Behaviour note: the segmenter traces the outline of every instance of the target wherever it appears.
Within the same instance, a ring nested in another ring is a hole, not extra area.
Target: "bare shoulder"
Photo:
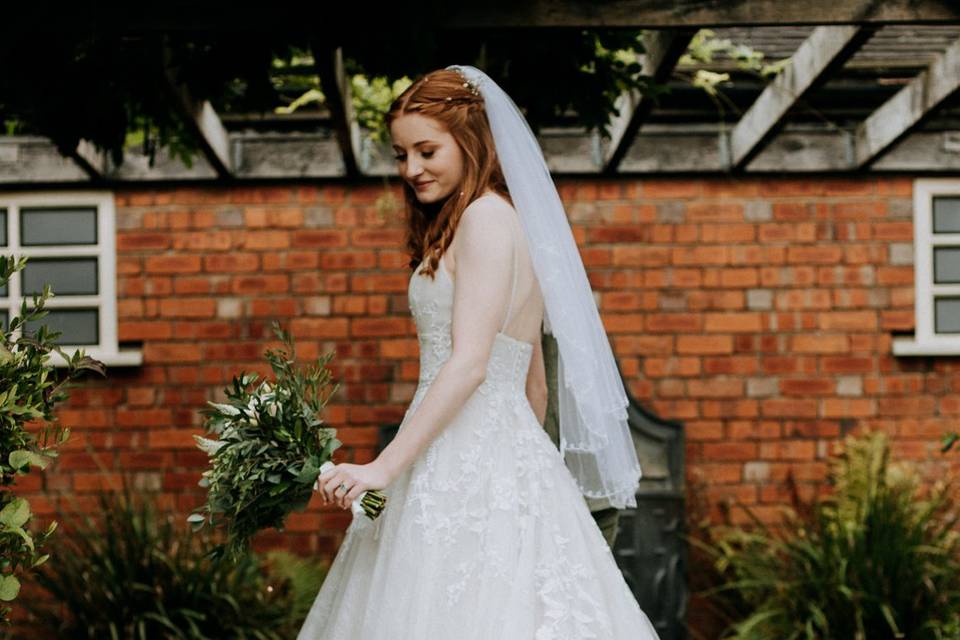
[[[495,193],[488,193],[472,201],[465,209],[460,221],[460,226],[477,229],[477,227],[486,228],[494,227],[502,231],[512,229],[511,219],[517,215],[514,207],[503,197]]]
[[[516,216],[515,208],[499,194],[490,193],[477,198],[468,205],[460,218],[454,238],[454,260],[467,251],[491,254],[497,254],[506,247],[510,247],[515,226],[511,219]]]

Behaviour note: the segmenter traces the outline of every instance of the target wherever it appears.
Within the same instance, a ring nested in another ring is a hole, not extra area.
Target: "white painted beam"
[[[85,139],[81,139],[71,156],[80,168],[93,179],[101,179],[106,175],[108,168],[108,161],[106,153],[98,148],[91,142]]]
[[[230,151],[229,135],[211,103],[207,100],[199,101],[192,96],[187,87],[177,81],[169,64],[169,50],[165,50],[166,63],[164,69],[168,92],[173,96],[175,105],[182,115],[198,140],[202,152],[218,176],[222,178],[234,177]]]
[[[869,116],[857,129],[854,140],[854,168],[861,168],[873,163],[916,126],[938,106],[960,88],[960,40],[957,40],[933,61],[926,70],[922,72]]]
[[[326,106],[329,111],[341,147],[344,168],[348,176],[355,176],[365,174],[368,164],[361,151],[361,141],[360,130],[354,112],[349,78],[344,69],[342,47],[331,49],[316,41],[313,47],[315,62],[321,82],[321,88],[326,99]]]
[[[777,131],[789,110],[832,71],[843,64],[873,33],[874,28],[854,26],[822,26],[815,29],[807,39],[800,45],[788,64],[770,83],[742,117],[730,133],[731,170],[742,169],[755,156]]]
[[[460,1],[440,18],[440,26],[465,29],[558,27],[571,28],[612,28],[619,27],[659,29],[716,27],[725,26],[874,24],[960,24],[960,4],[954,0],[805,0],[801,1],[769,0],[690,0],[667,2],[660,0],[609,0],[599,3],[564,0],[529,0],[521,3],[510,0]]]
[[[618,114],[610,124],[611,139],[605,145],[601,160],[602,172],[608,174],[614,174],[633,140],[653,107],[652,100],[644,98],[638,90],[621,93],[615,104],[618,109]],[[686,50],[696,30],[683,29],[666,31],[653,31],[643,34],[643,44],[645,52],[643,57],[642,74],[652,76],[655,82],[665,84],[669,79],[679,59]]]

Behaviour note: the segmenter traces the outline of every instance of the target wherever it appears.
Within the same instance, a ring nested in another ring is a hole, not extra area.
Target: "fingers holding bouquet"
[[[379,462],[375,461],[370,463],[361,465],[346,463],[334,465],[326,463],[314,486],[320,493],[323,504],[333,503],[344,509],[349,509],[355,500],[369,491],[377,492],[390,484],[388,475]]]

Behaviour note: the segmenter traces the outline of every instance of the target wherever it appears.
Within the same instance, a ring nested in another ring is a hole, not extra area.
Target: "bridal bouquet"
[[[325,366],[333,354],[320,358],[318,365],[304,371],[295,366],[293,340],[275,321],[272,329],[288,350],[267,350],[265,354],[276,378],[272,384],[253,373],[233,377],[232,388],[225,389],[228,403],[207,402],[211,407],[204,411],[206,431],[217,439],[194,436],[200,448],[209,455],[210,468],[204,471],[199,484],[208,489],[208,501],[187,518],[197,531],[207,524],[224,528],[226,541],[214,549],[214,555],[237,559],[249,546],[250,540],[259,530],[270,527],[281,529],[288,513],[304,508],[310,500],[318,475],[333,465],[332,454],[341,444],[333,428],[325,427],[319,416],[327,402],[340,385],[330,383],[330,373]],[[354,501],[353,513],[375,519],[383,509],[386,499],[379,491],[367,491]]]

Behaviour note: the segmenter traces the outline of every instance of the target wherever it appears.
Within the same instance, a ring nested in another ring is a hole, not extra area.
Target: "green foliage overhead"
[[[210,33],[195,37],[182,34],[87,32],[80,30],[58,33],[54,40],[26,30],[9,34],[0,53],[17,51],[15,65],[2,61],[4,71],[0,76],[0,121],[19,122],[18,132],[45,135],[53,140],[63,154],[73,151],[82,137],[109,151],[114,162],[120,164],[128,132],[147,131],[146,148],[167,147],[181,157],[197,147],[182,119],[173,107],[175,101],[164,78],[168,72],[200,99],[212,99],[223,113],[241,105],[244,111],[268,111],[278,103],[269,75],[273,58],[287,55],[296,43],[283,34],[250,36],[242,33],[224,34]]]
[[[271,8],[191,3],[181,9],[150,8],[163,19],[144,18],[134,5],[58,6],[53,16],[43,16],[42,2],[16,8],[35,16],[18,22],[7,16],[8,30],[0,20],[0,122],[7,134],[36,134],[50,137],[64,155],[72,152],[82,138],[109,152],[114,164],[121,164],[125,147],[139,145],[152,162],[161,147],[190,166],[199,147],[176,104],[168,77],[199,101],[208,100],[220,114],[286,112],[323,103],[325,96],[313,58],[329,60],[337,46],[343,50],[345,71],[351,79],[358,119],[376,141],[383,138],[382,113],[389,101],[412,78],[453,63],[472,64],[485,70],[515,99],[535,131],[546,124],[579,125],[605,135],[619,94],[633,88],[654,99],[667,88],[640,73],[641,29],[452,29],[441,26],[452,5],[438,0],[409,4],[374,0],[359,6],[341,6],[334,16],[323,5],[284,6],[288,20],[269,14],[261,27],[250,26],[249,11],[269,12]],[[735,60],[740,70],[766,77],[776,73],[787,60],[769,64],[761,52],[704,31],[696,35],[684,62],[707,66],[720,55]],[[708,92],[721,109],[719,88],[730,76],[698,68],[687,80]],[[47,31],[44,25],[51,19],[71,27]]]
[[[532,127],[572,116],[585,127],[603,129],[615,111],[613,101],[623,88],[650,88],[634,57],[642,51],[638,31],[608,30],[578,30],[510,31],[494,33],[439,31],[427,23],[406,25],[398,23],[388,30],[356,29],[346,26],[335,34],[304,35],[297,25],[263,34],[243,31],[205,32],[139,32],[67,30],[50,39],[28,30],[10,32],[0,46],[0,58],[16,51],[16,64],[6,65],[0,77],[0,119],[8,132],[48,135],[66,155],[84,138],[109,151],[115,164],[122,163],[124,145],[136,139],[148,154],[165,147],[189,163],[191,151],[198,147],[177,111],[166,77],[186,87],[196,100],[210,100],[219,113],[266,112],[289,106],[293,99],[316,87],[295,87],[295,79],[279,80],[278,69],[303,59],[313,45],[325,47],[317,55],[328,56],[335,43],[343,46],[348,75],[367,75],[372,86],[381,78],[415,77],[453,62],[476,65],[488,71],[526,110]]]

